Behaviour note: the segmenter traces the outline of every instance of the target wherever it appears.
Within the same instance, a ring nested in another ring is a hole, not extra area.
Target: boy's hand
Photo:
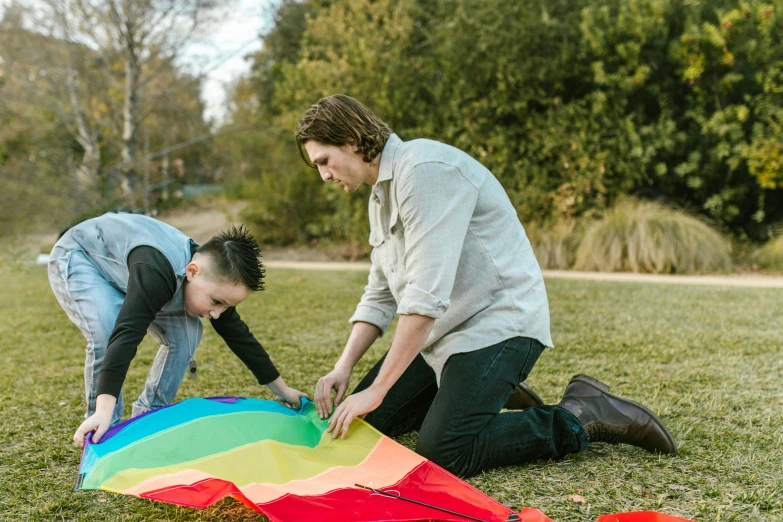
[[[278,377],[275,381],[267,385],[270,390],[275,396],[277,399],[290,408],[298,409],[302,405],[300,400],[302,397],[309,398],[307,394],[286,385],[282,377]]]
[[[275,394],[278,400],[284,403],[288,407],[296,409],[300,408],[301,404],[301,397],[309,398],[307,394],[293,388],[287,387],[279,394]]]
[[[352,370],[337,365],[333,371],[318,380],[314,396],[314,403],[321,419],[326,419],[332,412],[332,388],[336,391],[334,402],[334,406],[338,406],[342,400],[348,387]]]
[[[99,442],[103,435],[110,427],[114,409],[117,402],[117,398],[108,394],[99,394],[96,399],[96,412],[84,421],[79,427],[74,435],[73,439],[76,444],[83,447],[86,434],[91,431],[95,432],[92,438],[93,443]]]
[[[76,431],[73,438],[74,442],[80,447],[84,446],[85,437],[87,433],[94,431],[92,442],[97,443],[109,428],[113,414],[113,410],[108,412],[97,412],[92,415],[83,422]]]

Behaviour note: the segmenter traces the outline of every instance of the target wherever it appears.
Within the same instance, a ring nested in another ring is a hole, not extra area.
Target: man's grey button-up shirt
[[[371,258],[371,270],[365,292],[350,321],[368,322],[385,331],[396,313],[425,315],[437,320],[421,354],[435,371],[438,381],[445,362],[453,354],[477,350],[516,336],[532,337],[548,347],[552,346],[547,296],[541,271],[517,214],[501,185],[490,171],[459,149],[431,140],[402,141],[393,133],[383,149],[378,179],[373,188],[369,203]]]

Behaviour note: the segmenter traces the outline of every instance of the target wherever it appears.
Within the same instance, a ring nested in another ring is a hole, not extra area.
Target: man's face
[[[337,146],[325,144],[311,140],[304,144],[311,161],[318,169],[320,175],[324,182],[332,182],[338,184],[347,192],[353,192],[359,188],[362,183],[372,184],[369,174],[368,164],[363,161],[363,157],[350,145]]]
[[[250,295],[251,290],[242,284],[235,284],[227,282],[222,282],[210,276],[208,260],[202,256],[199,260],[195,259],[186,267],[187,284],[184,289],[184,300],[186,313],[191,316],[196,316],[208,319],[216,319],[229,307],[236,306]]]

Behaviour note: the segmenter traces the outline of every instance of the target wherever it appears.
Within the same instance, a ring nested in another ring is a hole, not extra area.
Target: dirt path
[[[545,279],[568,279],[602,281],[671,284],[712,285],[734,287],[783,288],[783,276],[751,274],[733,275],[712,275],[698,276],[584,272],[556,270],[543,270]],[[174,211],[157,217],[161,220],[178,228],[201,244],[225,229],[231,224],[240,224],[239,215],[244,204],[222,200],[201,208]],[[268,248],[263,249],[264,264],[271,269],[281,269],[359,271],[368,272],[370,267],[369,262],[343,262],[333,260],[340,257],[334,253],[308,247]],[[32,262],[41,253],[48,253],[57,238],[56,234],[40,234],[33,236],[26,236],[25,240],[6,248],[12,253],[7,255],[14,259],[26,258]]]
[[[225,210],[217,209],[204,209],[196,211],[181,211],[164,214],[157,218],[179,229],[199,243],[203,243],[227,228],[231,224],[240,224],[237,216],[239,212],[240,208],[229,208]],[[229,219],[229,214],[231,214],[231,219]]]
[[[556,270],[544,270],[544,279],[569,279],[603,281],[656,283],[665,284],[686,284],[768,288],[783,288],[783,276],[770,276],[753,274],[720,276],[716,275],[696,276],[584,272]],[[239,223],[237,216],[242,208],[223,202],[223,210],[213,209],[202,209],[177,212],[161,216],[160,219],[178,228],[201,243],[223,230],[230,224]],[[329,261],[324,253],[312,249],[302,248],[282,249],[266,248],[264,257],[267,268],[279,268],[311,270],[369,271],[369,262],[345,262]]]
[[[728,275],[724,276],[714,275],[698,276],[619,273],[581,272],[577,271],[550,270],[543,270],[545,279],[568,279],[621,282],[633,282],[671,284],[710,285],[738,287],[783,288],[783,276],[743,275]],[[308,270],[369,271],[370,264],[365,262],[314,262],[271,260],[264,263],[269,268],[295,269]]]
[[[545,278],[575,279],[601,281],[634,282],[674,284],[684,284],[711,285],[741,287],[777,288],[783,288],[783,277],[753,274],[743,275],[671,275],[649,274],[587,272],[555,270],[543,271]]]

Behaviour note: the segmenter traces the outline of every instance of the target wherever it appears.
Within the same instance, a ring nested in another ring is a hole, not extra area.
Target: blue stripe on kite
[[[196,419],[202,419],[208,416],[242,412],[264,412],[294,416],[303,415],[311,402],[302,397],[300,410],[291,409],[275,401],[239,398],[234,402],[228,402],[199,398],[191,398],[131,420],[117,432],[110,437],[97,444],[91,444],[87,447],[80,466],[80,473],[88,473],[99,459],[132,443],[165,430]],[[153,415],[155,413],[165,409],[167,414],[159,415]]]
[[[134,418],[129,419],[119,423],[107,430],[102,439],[106,440],[112,437],[130,423],[139,421],[137,420],[142,417],[158,412],[163,409],[171,407],[178,403],[172,404],[148,411]],[[218,396],[214,397],[208,397],[204,399],[208,400],[230,404],[234,404],[236,401],[245,399],[241,397],[231,396]],[[92,433],[87,434],[87,440],[91,440]]]

